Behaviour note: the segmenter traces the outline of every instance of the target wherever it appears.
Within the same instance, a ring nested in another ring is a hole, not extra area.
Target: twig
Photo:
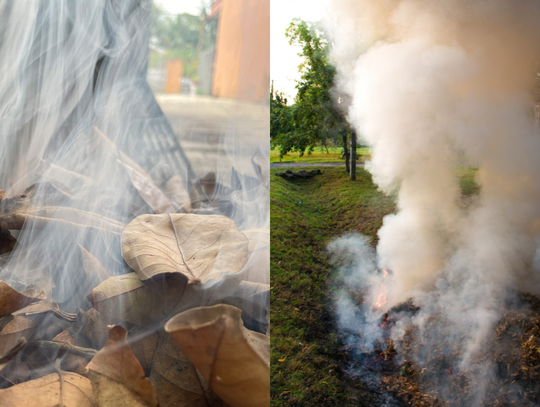
[[[41,351],[51,350],[63,353],[70,353],[74,354],[90,359],[94,357],[97,352],[95,349],[81,347],[65,343],[50,341],[35,341],[27,344],[27,348],[36,348]]]
[[[5,380],[13,385],[15,385],[15,383],[4,376],[0,374],[0,378],[4,379]]]

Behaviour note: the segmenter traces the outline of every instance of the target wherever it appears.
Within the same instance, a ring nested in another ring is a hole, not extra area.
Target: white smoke
[[[227,101],[228,108],[218,112],[205,111],[204,124],[193,120],[190,127],[176,123],[174,131],[146,81],[152,6],[151,0],[98,0],[84,1],[62,0],[0,0],[0,168],[0,189],[19,195],[34,183],[30,210],[46,208],[51,222],[27,222],[17,236],[18,243],[13,252],[1,256],[0,279],[42,290],[67,313],[92,307],[86,296],[90,291],[82,265],[81,246],[93,255],[115,276],[131,271],[121,256],[120,236],[124,226],[138,215],[154,212],[134,186],[126,168],[137,166],[138,175],[144,174],[156,189],[179,194],[180,201],[190,194],[200,201],[191,203],[194,212],[223,214],[233,219],[242,231],[249,231],[251,256],[239,275],[208,283],[199,291],[208,303],[216,286],[223,287],[228,300],[252,302],[254,318],[263,315],[261,324],[266,323],[268,292],[236,293],[240,280],[248,286],[263,286],[269,282],[269,198],[268,103],[254,104]],[[177,121],[190,116],[180,108],[172,106]],[[184,202],[167,208],[169,213],[179,210]],[[1,214],[9,213],[10,208],[0,207]],[[209,182],[200,181],[206,174]]]
[[[338,68],[338,89],[351,95],[349,119],[373,149],[372,160],[366,167],[384,192],[397,192],[397,213],[386,217],[379,233],[378,255],[379,267],[391,270],[385,310],[411,298],[421,311],[412,322],[422,330],[429,315],[439,311],[453,328],[455,343],[448,339],[448,345],[461,350],[456,366],[465,369],[488,338],[504,307],[505,300],[513,289],[540,294],[539,248],[540,244],[540,135],[534,124],[533,108],[535,100],[536,69],[540,56],[540,3],[536,1],[484,0],[447,0],[434,2],[421,0],[335,0],[328,24],[333,35],[333,56]],[[455,168],[463,163],[480,167],[476,179],[481,189],[477,204],[466,212],[458,208],[460,190]]]

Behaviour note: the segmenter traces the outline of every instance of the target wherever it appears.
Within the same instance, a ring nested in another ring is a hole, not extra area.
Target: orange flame
[[[380,295],[379,293],[377,301],[374,305],[376,308],[380,308],[384,305],[386,304],[386,297],[387,289],[383,281],[381,284]],[[388,273],[387,270],[383,270],[383,278],[387,278],[386,277]]]

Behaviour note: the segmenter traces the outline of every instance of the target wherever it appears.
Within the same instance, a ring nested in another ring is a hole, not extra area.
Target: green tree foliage
[[[318,144],[325,145],[328,139],[341,140],[343,135],[350,132],[350,128],[333,101],[332,92],[336,70],[329,62],[328,57],[329,45],[323,31],[319,29],[316,25],[295,19],[287,29],[286,34],[291,45],[299,45],[302,49],[300,55],[304,57],[304,61],[299,67],[301,78],[296,85],[297,93],[293,105],[289,106],[283,103],[284,97],[278,92],[272,92],[271,99],[271,140],[273,148],[279,148],[281,157],[289,151],[298,152],[302,155],[307,151],[308,155]]]
[[[279,148],[281,157],[289,151],[296,151],[296,145],[297,141],[294,136],[293,113],[294,107],[287,104],[287,99],[283,93],[274,91],[272,87],[270,101],[270,109],[271,113],[270,120],[270,133],[272,148]]]
[[[197,16],[186,13],[174,15],[168,13],[155,3],[152,4],[152,17],[151,34],[154,45],[165,51],[167,60],[180,59],[183,61],[183,76],[196,79],[198,56],[200,50],[206,48],[215,38],[217,27],[217,22],[208,22],[206,12],[208,7],[205,1],[201,1],[201,14]]]

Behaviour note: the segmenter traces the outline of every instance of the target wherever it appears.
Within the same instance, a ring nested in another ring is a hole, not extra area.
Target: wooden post
[[[353,128],[351,134],[351,155],[350,162],[351,166],[350,171],[350,176],[351,180],[356,180],[356,132]]]
[[[344,153],[346,168],[346,170],[349,174],[350,168],[349,157],[348,144],[347,139],[347,135],[346,133],[342,135],[343,143]]]
[[[167,62],[167,79],[165,87],[165,93],[180,93],[181,89],[182,64],[182,60],[175,60]]]

